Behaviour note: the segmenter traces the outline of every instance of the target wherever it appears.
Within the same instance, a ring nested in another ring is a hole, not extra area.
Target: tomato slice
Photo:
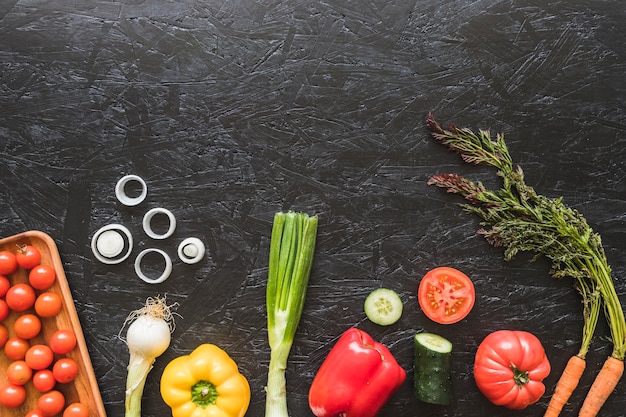
[[[449,267],[439,267],[429,271],[421,280],[418,291],[418,301],[421,308],[428,318],[440,324],[452,324],[461,320],[466,317],[474,306],[475,298],[475,291],[473,283],[469,277],[459,270]]]

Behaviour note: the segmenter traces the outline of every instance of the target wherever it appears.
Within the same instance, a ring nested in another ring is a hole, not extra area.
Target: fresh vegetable
[[[25,339],[32,339],[37,336],[40,332],[42,327],[40,319],[36,315],[32,314],[23,314],[16,319],[14,323],[14,331],[16,336]]]
[[[4,297],[6,294],[11,285],[11,284],[8,278],[2,275],[0,275],[0,297]]]
[[[451,342],[439,335],[431,333],[417,333],[414,338],[415,355],[414,372],[414,391],[416,398],[424,402],[428,403],[444,405],[450,405],[452,400],[452,390],[451,367],[450,363],[452,348]]]
[[[514,330],[500,330],[489,334],[480,344],[475,355],[474,372],[475,381],[479,389],[492,403],[511,409],[523,409],[539,400],[546,390],[542,381],[550,374],[550,364],[543,347],[538,338],[529,332]]]
[[[37,296],[34,306],[35,312],[41,317],[46,318],[50,318],[55,316],[61,311],[62,307],[62,299],[56,292],[46,291]]]
[[[26,398],[26,391],[24,387],[25,386],[8,383],[0,387],[0,404],[8,408],[16,408],[21,406],[25,402]]]
[[[26,352],[24,360],[31,369],[36,370],[40,370],[48,368],[52,364],[54,360],[54,354],[48,345],[41,344],[35,344],[30,347]]]
[[[74,381],[79,371],[77,363],[72,359],[68,357],[64,357],[57,360],[54,364],[52,368],[53,375],[55,380],[61,384],[65,384]]]
[[[174,317],[172,311],[172,306],[167,305],[165,297],[149,297],[142,308],[131,312],[127,318],[122,329],[129,323],[125,339],[130,355],[126,385],[125,412],[125,417],[139,417],[141,413],[141,401],[147,376],[152,368],[156,358],[163,354],[170,345],[171,335],[174,329]]]
[[[390,325],[395,323],[401,318],[403,307],[402,301],[397,293],[390,289],[384,288],[380,288],[371,292],[366,299],[364,303],[364,311],[369,320],[376,324],[384,326]]]
[[[18,312],[23,312],[33,307],[36,299],[36,294],[34,290],[30,285],[23,283],[19,283],[12,286],[7,292],[5,299],[8,306],[11,310]]]
[[[65,397],[60,391],[56,390],[52,390],[48,392],[43,394],[38,398],[37,403],[37,408],[41,411],[44,416],[50,417],[55,416],[60,413],[64,409],[65,405]]]
[[[47,369],[43,369],[36,372],[32,377],[32,383],[36,390],[42,393],[48,392],[52,390],[55,386],[57,381],[55,379],[51,370]]]
[[[52,286],[56,280],[56,271],[52,265],[45,264],[41,264],[30,270],[28,277],[29,282],[32,287],[38,290],[46,290]]]
[[[21,360],[12,362],[7,366],[6,373],[7,379],[11,384],[18,385],[24,385],[30,381],[32,377],[33,372],[31,368],[27,365],[25,361]]]
[[[49,340],[49,345],[53,352],[61,355],[69,353],[73,350],[77,343],[76,335],[72,330],[68,329],[59,329],[52,334]]]
[[[343,333],[331,350],[315,376],[309,391],[309,405],[314,415],[318,417],[374,417],[397,389],[401,386],[406,377],[406,372],[397,362],[387,347],[375,341],[370,335],[363,331],[356,328],[352,328]]]
[[[0,250],[0,275],[9,275],[17,270],[18,265],[15,254],[7,250]]]
[[[17,249],[16,255],[16,260],[19,266],[23,268],[28,270],[33,268],[39,264],[41,260],[41,254],[40,250],[36,247],[31,245],[19,245]]]
[[[25,358],[26,353],[30,347],[29,341],[16,337],[11,337],[6,341],[4,348],[4,352],[7,357],[12,360],[21,360]]]
[[[475,289],[473,283],[469,277],[459,270],[449,267],[438,267],[427,272],[420,282],[418,290],[418,301],[421,308],[428,318],[440,324],[452,324],[461,320],[467,316],[473,307],[475,302]]]
[[[236,363],[225,351],[212,344],[202,344],[188,355],[179,357],[171,361],[165,368],[161,377],[160,390],[163,401],[171,407],[173,417],[243,417],[248,408],[250,400],[250,388],[247,380],[239,371]]]
[[[505,247],[504,258],[510,260],[520,251],[534,252],[536,257],[544,256],[552,262],[551,275],[556,278],[571,277],[574,281],[574,285],[583,298],[583,337],[577,356],[584,360],[595,330],[599,312],[601,308],[609,326],[614,349],[610,356],[622,362],[626,355],[626,322],[623,309],[616,291],[600,235],[594,232],[585,219],[579,212],[564,205],[561,198],[553,199],[541,195],[525,183],[523,170],[518,166],[514,167],[503,134],[498,134],[493,141],[489,131],[481,130],[477,134],[469,129],[452,126],[445,130],[430,113],[427,122],[434,138],[449,148],[459,153],[465,162],[496,167],[498,176],[502,179],[502,188],[496,191],[487,190],[480,182],[476,183],[456,174],[442,174],[432,177],[428,182],[465,197],[466,203],[461,205],[464,211],[475,214],[481,218],[483,227],[477,232],[485,237],[491,245]],[[558,384],[558,396],[553,405],[558,412],[576,385],[576,373],[568,373],[565,377],[565,383]],[[601,392],[593,391],[593,402],[601,407],[612,391],[609,383]],[[602,378],[606,374],[599,373],[597,378]]]
[[[0,349],[3,349],[5,345],[9,338],[9,333],[7,327],[2,324],[0,324]]]
[[[313,261],[318,223],[318,217],[290,211],[286,213],[281,212],[275,213],[270,244],[268,274],[266,296],[268,338],[270,349],[270,359],[266,391],[266,417],[288,417],[286,379],[285,375],[288,357],[301,316],[305,300],[308,283]]]
[[[4,299],[0,299],[0,321],[4,321],[8,317],[10,313],[10,309],[8,305]]]
[[[86,405],[79,402],[75,402],[67,406],[63,412],[62,417],[89,417],[89,409]]]
[[[579,413],[579,417],[592,417],[597,415],[608,397],[613,391],[619,382],[624,372],[624,361],[613,356],[609,356],[604,363],[602,368],[595,379],[582,405]]]

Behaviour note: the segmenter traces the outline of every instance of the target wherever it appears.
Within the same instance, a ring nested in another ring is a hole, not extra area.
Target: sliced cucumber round
[[[391,289],[381,288],[371,292],[366,299],[364,305],[364,311],[369,320],[376,324],[384,326],[390,325],[398,321],[402,315],[403,305],[402,301],[397,293]]]

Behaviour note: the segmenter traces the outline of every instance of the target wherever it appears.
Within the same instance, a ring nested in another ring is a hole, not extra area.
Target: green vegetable
[[[390,289],[380,288],[371,292],[366,299],[364,303],[364,311],[370,321],[376,324],[384,326],[393,324],[399,320],[402,314],[403,305],[401,300],[397,293]]]
[[[318,222],[318,217],[290,211],[286,213],[275,213],[270,246],[266,299],[268,331],[268,339],[271,352],[266,391],[266,417],[288,417],[285,374],[288,357],[302,313],[314,254]]]
[[[442,405],[450,405],[452,398],[452,386],[450,370],[450,361],[452,349],[452,344],[446,339],[439,335],[431,333],[417,333],[414,338],[415,351],[414,384],[414,391],[416,398],[423,402]]]

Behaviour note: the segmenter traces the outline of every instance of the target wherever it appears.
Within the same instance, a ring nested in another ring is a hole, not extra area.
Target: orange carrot
[[[584,401],[578,417],[595,417],[607,399],[611,394],[621,378],[624,371],[624,361],[613,356],[609,356],[605,362],[601,370],[596,377]]]
[[[586,366],[586,362],[584,358],[575,354],[569,359],[565,368],[557,384],[546,411],[543,417],[557,417],[577,386]]]

